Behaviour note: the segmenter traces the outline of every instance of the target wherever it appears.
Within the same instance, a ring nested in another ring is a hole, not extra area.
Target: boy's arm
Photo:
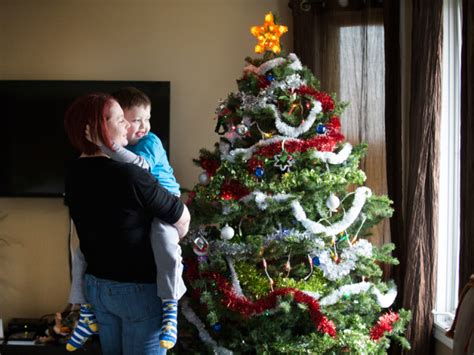
[[[148,162],[142,157],[130,151],[112,141],[112,149],[110,149],[103,144],[101,140],[96,137],[93,138],[90,131],[90,126],[86,124],[85,135],[86,139],[99,147],[102,152],[110,157],[114,160],[121,162],[127,163],[131,163],[140,167],[147,170],[150,170],[150,166]]]
[[[166,153],[160,140],[156,135],[151,132],[149,132],[147,136],[143,137],[137,144],[139,148],[134,150],[140,153],[138,154],[142,157],[147,161],[150,167],[154,167],[159,164],[160,164],[163,159],[163,153],[166,160]]]
[[[101,151],[106,154],[114,160],[121,162],[127,163],[131,163],[140,167],[147,170],[150,170],[150,166],[145,158],[130,151],[112,141],[112,145],[113,151],[104,145],[98,145]]]
[[[166,180],[168,180],[168,187],[174,183],[176,186],[176,190],[179,191],[179,185],[176,180],[173,169],[170,164],[168,160],[166,151],[161,141],[154,133],[150,132],[147,136],[143,138],[138,144],[140,144],[139,155],[143,157],[149,164],[153,168],[157,167],[160,172],[160,176],[166,176]],[[134,150],[138,152],[137,148]]]

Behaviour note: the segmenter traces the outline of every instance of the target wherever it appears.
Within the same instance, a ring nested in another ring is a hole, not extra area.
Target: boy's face
[[[130,145],[134,145],[143,137],[148,134],[150,129],[151,106],[135,106],[124,110],[124,114],[125,118],[130,124],[127,135],[128,142]]]

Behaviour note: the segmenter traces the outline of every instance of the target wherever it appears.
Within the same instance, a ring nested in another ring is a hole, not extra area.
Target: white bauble
[[[198,180],[199,178],[199,183],[204,186],[206,186],[208,185],[210,181],[209,174],[205,171],[200,174]]]
[[[333,212],[335,212],[339,206],[340,205],[340,201],[338,197],[333,193],[331,193],[326,202],[326,206]]]
[[[220,235],[223,240],[229,240],[233,238],[235,233],[234,229],[227,224],[221,229],[221,231]]]

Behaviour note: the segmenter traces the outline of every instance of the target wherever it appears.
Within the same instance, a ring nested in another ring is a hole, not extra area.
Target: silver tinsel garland
[[[216,342],[209,334],[205,328],[203,323],[190,307],[186,298],[182,299],[182,308],[181,306],[182,313],[187,320],[197,328],[199,335],[202,342],[209,347],[213,349],[214,354],[221,355],[232,355],[233,352],[223,347],[219,346]]]
[[[333,291],[331,293],[320,299],[320,294],[315,292],[305,291],[304,292],[319,301],[320,306],[328,306],[336,304],[341,298],[359,294],[370,290],[377,298],[377,302],[382,308],[386,308],[390,307],[393,303],[396,297],[397,293],[396,287],[390,289],[386,294],[382,294],[375,286],[373,283],[363,281],[359,283],[354,284],[344,285]]]
[[[324,276],[331,281],[335,281],[347,275],[356,268],[356,263],[360,257],[372,258],[372,244],[364,239],[360,239],[349,248],[345,249],[341,254],[339,262],[334,261],[331,255],[331,250],[326,249],[313,252],[313,255],[319,257],[320,268],[323,272]]]

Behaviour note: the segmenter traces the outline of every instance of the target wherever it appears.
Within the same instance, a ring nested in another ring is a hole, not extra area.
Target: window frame
[[[460,217],[460,128],[461,120],[460,115],[461,93],[461,39],[462,31],[461,8],[462,4],[460,0],[443,0],[443,46],[442,89],[442,113],[440,131],[440,165],[438,235],[438,268],[437,275],[436,308],[433,312],[435,316],[435,329],[434,334],[437,339],[449,347],[453,346],[452,339],[446,337],[444,332],[452,326],[458,301],[459,269]]]

